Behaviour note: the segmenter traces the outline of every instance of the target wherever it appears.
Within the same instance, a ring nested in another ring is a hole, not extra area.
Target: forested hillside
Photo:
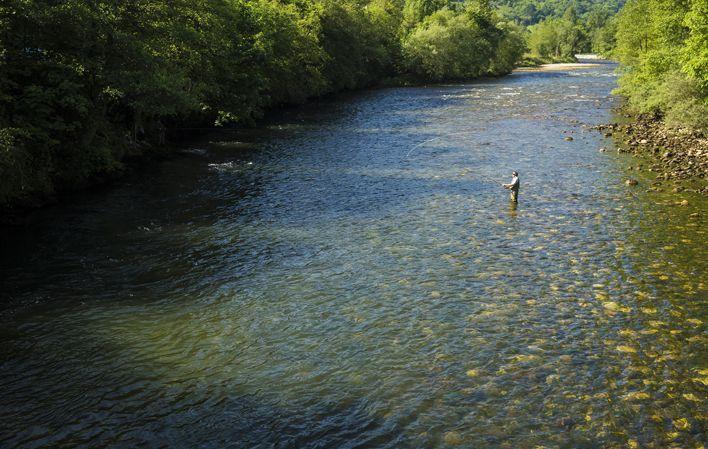
[[[550,18],[562,17],[568,9],[573,9],[578,16],[594,23],[600,18],[616,13],[622,6],[626,0],[495,0],[495,4],[499,6],[499,10],[500,14],[508,18],[512,18],[519,21],[523,25],[528,26],[536,24]]]
[[[616,26],[613,18],[625,2],[622,0],[497,0],[499,14],[528,28],[528,46],[531,57],[538,58],[541,62],[572,61],[575,54],[594,52],[606,55],[614,45]]]
[[[143,154],[166,142],[173,127],[252,123],[269,108],[335,92],[369,86],[388,78],[435,81],[509,73],[525,47],[521,29],[502,20],[485,1],[453,2],[442,0],[128,0],[119,2],[96,0],[7,0],[0,7],[0,205],[18,203],[32,197],[93,182],[121,169],[125,155]]]
[[[668,125],[678,127],[688,127],[700,130],[708,130],[708,0],[692,0],[680,2],[665,0],[630,0],[617,17],[617,44],[612,54],[622,63],[622,72],[618,92],[627,98],[630,109],[634,112],[655,114],[665,120]]]

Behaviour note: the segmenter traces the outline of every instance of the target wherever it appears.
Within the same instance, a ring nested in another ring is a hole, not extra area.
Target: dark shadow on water
[[[0,374],[3,397],[0,413],[0,446],[16,448],[50,447],[55,448],[135,447],[202,448],[277,448],[290,449],[366,447],[391,448],[416,447],[408,441],[403,427],[411,421],[406,418],[385,418],[371,412],[371,405],[347,392],[338,395],[341,400],[312,397],[304,398],[283,398],[269,390],[265,381],[261,388],[254,387],[251,380],[237,376],[225,377],[220,371],[215,378],[209,377],[209,365],[196,364],[188,368],[166,362],[164,356],[142,352],[139,348],[105,339],[108,334],[82,339],[81,335],[86,329],[64,327],[58,332],[75,344],[58,350],[45,345],[27,345],[24,331],[3,335],[3,347],[0,351]],[[57,384],[50,376],[42,375],[47,369],[73,373],[69,384]],[[104,354],[99,361],[91,357],[97,352]]]

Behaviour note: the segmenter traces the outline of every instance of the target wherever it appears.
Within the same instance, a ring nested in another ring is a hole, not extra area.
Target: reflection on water
[[[640,173],[637,188],[624,185],[629,156],[596,151],[613,143],[582,126],[610,121],[612,65],[602,65],[571,72],[519,73],[503,79],[458,85],[378,90],[289,112],[257,133],[211,137],[191,151],[120,188],[42,212],[28,230],[3,230],[0,348],[0,445],[6,447],[411,447],[700,447],[705,442],[707,370],[706,358],[705,201],[690,192],[678,195],[646,190],[653,179]],[[524,185],[518,206],[508,201],[508,191],[499,187],[513,168],[519,171]]]

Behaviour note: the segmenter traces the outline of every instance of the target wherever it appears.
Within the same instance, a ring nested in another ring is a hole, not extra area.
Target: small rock
[[[563,139],[566,141],[572,141],[574,140],[573,137],[569,136],[568,136]]]
[[[641,144],[647,144],[648,142],[648,140],[646,139],[642,139],[638,142]]]
[[[600,147],[599,152],[606,152],[606,149],[605,148],[601,148]]]
[[[688,200],[684,200],[679,203],[679,204],[683,206],[688,206],[689,204]]]
[[[625,182],[626,185],[630,186],[634,186],[638,185],[638,181],[634,179],[627,179]]]

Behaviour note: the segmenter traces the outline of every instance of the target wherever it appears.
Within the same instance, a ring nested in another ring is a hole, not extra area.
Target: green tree
[[[435,12],[449,6],[449,0],[405,0],[403,11],[403,20],[407,29],[411,29],[416,25]]]
[[[564,61],[573,60],[575,52],[578,51],[579,33],[576,26],[570,21],[566,19],[556,18],[549,18],[531,27],[528,39],[528,46],[532,55],[548,61]]]
[[[505,30],[493,24],[494,15],[485,3],[471,3],[462,11],[455,11],[445,8],[435,12],[423,20],[404,40],[403,48],[408,70],[417,76],[425,79],[438,80],[471,78],[497,71],[492,68],[493,59],[502,42],[509,46],[506,58],[514,59],[515,52],[511,50],[517,42],[511,37],[505,42]],[[499,60],[498,70],[509,65]]]

